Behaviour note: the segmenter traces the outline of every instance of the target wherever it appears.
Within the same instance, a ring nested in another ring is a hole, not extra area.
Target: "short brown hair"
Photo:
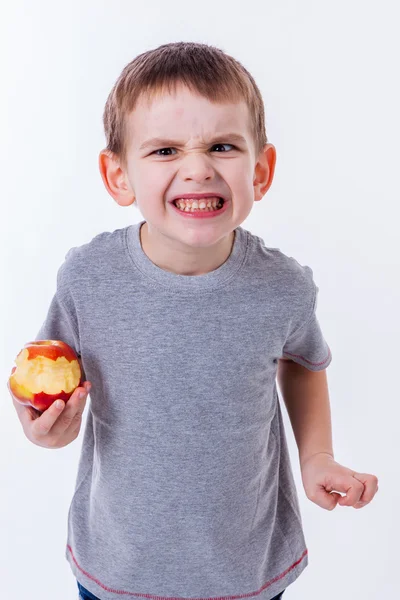
[[[191,90],[200,94],[212,102],[238,102],[243,100],[248,104],[256,157],[268,141],[266,136],[264,107],[261,93],[252,76],[242,64],[219,48],[206,44],[190,42],[172,42],[142,53],[125,66],[113,87],[106,102],[103,115],[103,122],[107,145],[106,149],[119,159],[122,165],[126,166],[127,146],[127,117],[133,110],[139,97],[143,94],[151,98],[158,94],[176,89],[177,83],[183,83]]]

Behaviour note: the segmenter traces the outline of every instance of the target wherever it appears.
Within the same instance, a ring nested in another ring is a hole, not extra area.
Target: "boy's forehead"
[[[233,102],[228,100],[221,102],[212,102],[203,96],[182,88],[174,93],[164,93],[151,98],[144,96],[140,97],[134,109],[128,117],[128,129],[135,146],[138,147],[150,137],[168,137],[174,139],[179,134],[205,140],[217,133],[224,133],[234,132],[239,133],[250,141],[251,135],[249,110],[244,100]]]

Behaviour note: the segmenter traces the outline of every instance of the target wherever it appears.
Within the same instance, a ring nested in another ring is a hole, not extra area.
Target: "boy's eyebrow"
[[[185,143],[174,140],[171,140],[159,137],[155,137],[145,141],[139,148],[139,151],[152,146],[168,147],[171,146],[183,146]],[[224,140],[236,141],[239,142],[246,143],[246,139],[241,135],[237,133],[226,133],[220,134],[214,136],[212,140],[208,143],[206,145],[212,144]]]

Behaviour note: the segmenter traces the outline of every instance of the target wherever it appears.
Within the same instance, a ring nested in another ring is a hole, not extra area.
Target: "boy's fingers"
[[[32,429],[33,435],[40,436],[46,436],[52,429],[51,433],[57,435],[64,432],[67,428],[69,424],[69,416],[73,404],[80,392],[84,391],[84,387],[77,387],[67,402],[61,400],[57,400],[51,404],[49,408],[44,411],[35,421],[32,425]]]
[[[48,434],[50,430],[60,415],[63,411],[65,404],[63,400],[57,400],[51,404],[49,408],[44,411],[41,416],[36,419],[31,426],[33,435],[40,437]]]
[[[51,433],[58,436],[64,433],[71,425],[75,426],[76,422],[79,422],[85,407],[87,397],[87,393],[84,386],[77,388],[72,395],[66,404],[64,410],[60,415],[60,417],[54,425]]]
[[[53,427],[60,416],[63,415],[63,419],[54,431],[57,434],[64,432],[69,426],[74,418],[79,419],[83,412],[85,406],[87,395],[90,390],[91,386],[90,382],[85,382],[83,386],[76,388],[67,403],[61,400],[56,401],[47,409],[41,413],[30,406],[22,404],[16,400],[10,388],[9,383],[7,385],[24,431],[28,432],[29,428],[34,436],[46,436]],[[84,396],[81,400],[79,396],[82,392]],[[64,411],[66,405],[69,411]],[[79,411],[80,415],[76,416]],[[61,405],[57,404],[61,401]]]

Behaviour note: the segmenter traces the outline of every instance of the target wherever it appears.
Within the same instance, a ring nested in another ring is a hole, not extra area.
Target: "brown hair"
[[[127,144],[127,117],[134,109],[139,96],[145,95],[151,100],[155,95],[175,90],[178,83],[183,83],[192,91],[199,93],[212,102],[237,102],[244,100],[248,105],[255,148],[257,156],[267,142],[263,101],[260,91],[251,75],[242,64],[220,49],[206,44],[190,42],[176,42],[162,45],[139,55],[126,65],[114,85],[106,101],[103,117],[103,123],[107,144],[106,149],[119,159],[121,165],[126,166]]]

